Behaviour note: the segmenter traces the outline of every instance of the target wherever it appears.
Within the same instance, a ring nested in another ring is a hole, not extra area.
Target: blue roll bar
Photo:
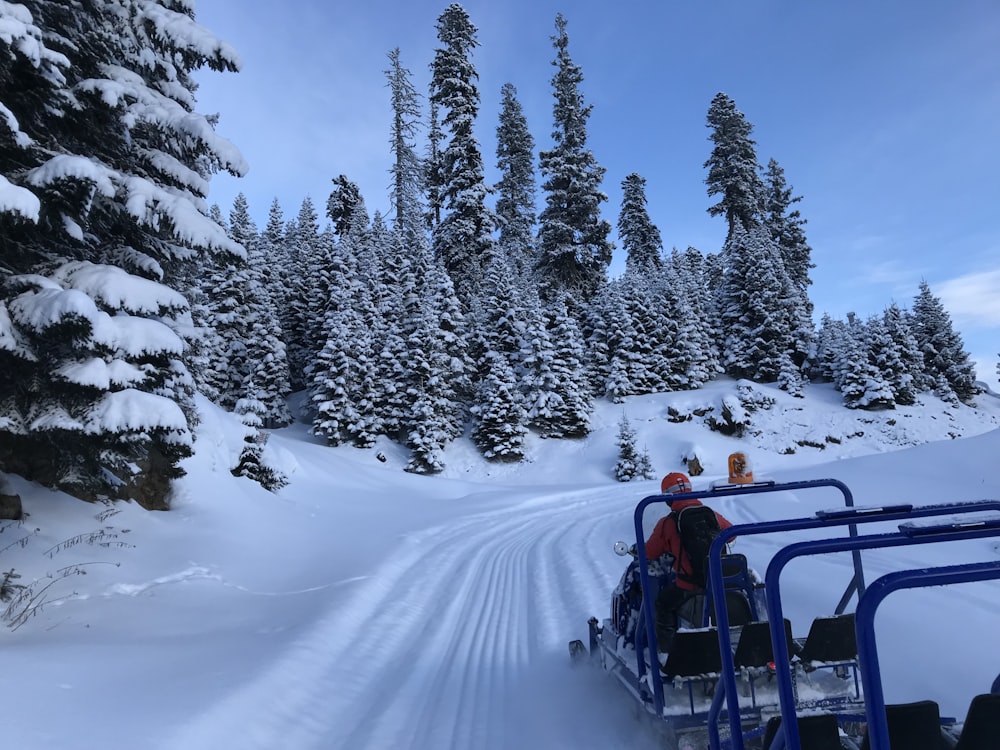
[[[845,510],[830,512],[831,517],[846,520],[835,525],[848,525],[851,537],[857,536],[856,521],[871,510],[855,508],[853,494],[843,482],[830,478],[786,483],[762,482],[746,485],[726,485],[712,489],[667,495],[650,495],[638,502],[634,514],[637,556],[643,599],[642,610],[646,635],[646,644],[651,656],[650,662],[657,665],[649,671],[653,690],[653,698],[656,716],[663,717],[664,697],[662,677],[658,668],[658,651],[655,630],[655,608],[649,600],[652,588],[648,572],[648,562],[645,552],[645,536],[642,523],[645,508],[654,503],[664,503],[669,506],[676,500],[738,496],[827,487],[837,488],[844,498]],[[841,601],[841,608],[845,606],[853,592],[865,590],[860,553],[854,555],[854,575]],[[710,589],[723,588],[720,555],[725,543],[736,535],[726,533],[726,540],[717,547],[713,544],[710,563],[717,562],[718,579],[710,577]],[[643,649],[636,645],[637,675],[641,681],[647,671]],[[724,620],[728,640],[728,617],[724,607],[716,603],[715,612],[721,635]],[[908,511],[912,506],[896,506]]]
[[[1000,560],[983,563],[899,571],[887,574],[876,580],[868,589],[857,605],[856,623],[859,661],[865,666],[861,673],[865,698],[867,723],[871,750],[890,750],[890,745],[881,675],[874,631],[874,618],[876,610],[888,594],[901,589],[948,585],[957,583],[1000,580]]]
[[[855,524],[876,522],[899,521],[907,522],[917,518],[996,510],[1000,510],[1000,500],[971,503],[937,504],[917,507],[907,504],[872,507],[849,508],[835,511],[821,511],[812,517],[737,525],[723,531],[713,543],[710,551],[708,576],[710,593],[715,608],[723,667],[718,687],[725,695],[733,750],[744,750],[737,695],[735,673],[732,663],[732,645],[727,611],[722,590],[722,554],[727,543],[735,537],[849,525],[852,536],[829,541],[843,542],[858,538]],[[721,747],[717,723],[723,701],[714,701],[708,715],[710,747],[715,750]],[[863,594],[864,586],[860,573],[860,547],[851,550],[855,571],[854,579],[860,582],[856,590]],[[783,635],[771,628],[772,643],[781,642],[781,652],[787,662],[787,649]],[[775,663],[782,663],[779,659],[779,650],[774,650]],[[769,621],[775,621],[768,605]],[[770,581],[765,582],[770,600]],[[841,614],[844,610],[839,606],[835,614]],[[853,580],[848,592],[855,588]],[[797,735],[797,724],[792,731]]]
[[[783,614],[780,595],[780,575],[787,563],[796,557],[865,549],[897,547],[949,541],[974,539],[1000,536],[1000,521],[983,522],[974,521],[967,523],[958,522],[922,527],[907,523],[900,525],[900,531],[866,536],[806,541],[788,545],[777,552],[768,567],[765,577],[767,608],[770,622],[783,622]],[[782,718],[781,731],[785,748],[799,748],[800,744],[791,672],[784,669],[777,669],[776,675]],[[908,521],[914,518],[1000,510],[1000,501],[980,501],[975,503],[947,504],[914,508],[907,516]],[[776,664],[783,664],[789,661],[788,648],[782,633],[771,627],[773,656]],[[864,676],[869,665],[860,657],[861,642],[871,634],[861,634],[861,626],[856,620],[863,687],[868,688]],[[731,656],[726,660],[727,652],[723,652],[723,679],[727,679],[727,671],[732,672]],[[733,748],[743,748],[742,733],[739,729],[733,736]],[[728,701],[730,696],[735,697],[735,684],[726,687]],[[889,750],[887,739],[881,747],[875,746],[872,750]],[[867,591],[859,600],[859,611],[867,595]],[[711,745],[713,725],[710,716],[709,729]],[[884,702],[879,719],[884,723]],[[716,556],[713,543],[713,555],[710,561],[710,567]],[[890,520],[884,516],[872,520]],[[866,646],[869,655],[873,644]],[[720,621],[720,643],[723,625]],[[877,602],[864,607],[877,607]],[[730,722],[732,728],[732,711],[730,707]],[[718,747],[717,740],[712,750]]]

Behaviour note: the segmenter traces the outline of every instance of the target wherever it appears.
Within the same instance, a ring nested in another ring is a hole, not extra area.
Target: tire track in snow
[[[539,525],[537,512],[527,519],[515,509],[517,516],[478,534],[462,533],[464,545],[477,550],[467,567],[461,590],[454,596],[452,604],[439,615],[434,637],[427,643],[426,652],[448,654],[435,664],[417,667],[411,680],[418,684],[407,690],[401,702],[412,704],[411,712],[421,719],[406,730],[410,744],[399,745],[404,738],[392,736],[391,732],[373,733],[365,743],[361,727],[349,739],[349,746],[475,747],[506,746],[501,736],[487,737],[485,733],[497,727],[488,720],[490,710],[503,710],[502,699],[510,666],[518,661],[519,646],[512,652],[501,644],[507,643],[512,605],[517,606],[526,591],[510,584],[504,585],[503,572],[520,565],[530,549],[538,546],[537,533],[531,533]],[[451,726],[442,726],[442,717],[453,717]],[[514,641],[526,641],[521,634],[515,634]]]
[[[494,539],[478,548],[474,559],[468,567],[460,590],[447,609],[442,612],[440,625],[429,643],[428,652],[446,651],[450,657],[439,662],[433,682],[412,685],[413,695],[420,703],[417,712],[423,719],[412,734],[414,746],[485,746],[483,739],[476,736],[476,725],[488,722],[488,718],[480,720],[478,713],[489,710],[493,703],[492,687],[494,680],[488,680],[485,684],[477,684],[477,676],[492,677],[492,652],[499,638],[492,631],[498,630],[496,616],[503,613],[509,596],[500,583],[500,575],[505,556],[503,548]],[[441,716],[454,716],[454,723],[450,730],[441,727]],[[519,528],[504,529],[504,538]],[[529,525],[522,521],[518,526],[524,528]],[[422,678],[415,676],[413,681],[420,683]],[[477,613],[493,615],[476,617]],[[465,705],[472,697],[472,705]]]
[[[527,668],[535,657],[556,642],[564,649],[566,613],[580,608],[575,581],[586,576],[609,577],[592,558],[597,530],[634,501],[634,493],[621,489],[558,494],[500,511],[469,517],[414,535],[348,601],[323,616],[256,679],[218,702],[167,742],[166,747],[205,748],[236,742],[246,748],[374,747],[499,748],[511,746],[503,730],[512,725],[509,712],[518,706]]]
[[[493,656],[474,657],[464,675],[464,681],[458,692],[460,704],[456,712],[460,722],[451,738],[450,746],[509,747],[503,731],[508,722],[491,722],[488,713],[491,709],[503,714],[509,711],[507,692],[517,681],[518,667],[528,663],[535,644],[533,636],[534,618],[528,618],[528,610],[538,610],[542,601],[546,607],[559,607],[552,600],[536,595],[526,598],[526,583],[533,581],[529,559],[534,552],[543,555],[539,568],[547,571],[552,564],[541,551],[553,549],[550,540],[564,533],[563,524],[540,524],[535,517],[525,527],[534,531],[530,534],[517,533],[517,541],[511,542],[513,535],[507,534],[501,539],[490,576],[478,571],[479,580],[488,582],[477,597],[469,598],[471,609],[495,613],[500,621],[487,629],[490,619],[484,618],[477,624],[471,637],[460,644],[459,652],[476,655],[487,653]],[[439,747],[446,742],[441,735],[422,735],[418,733],[419,740],[414,746]],[[427,690],[428,696],[448,690],[446,685],[436,685],[437,690]],[[477,680],[482,680],[482,675],[493,676],[484,687],[477,687]],[[511,570],[525,570],[522,578],[515,580],[511,575]],[[564,632],[558,640],[560,652],[567,636]],[[494,734],[488,737],[483,734],[492,725]],[[520,607],[525,612],[518,616],[513,613]]]

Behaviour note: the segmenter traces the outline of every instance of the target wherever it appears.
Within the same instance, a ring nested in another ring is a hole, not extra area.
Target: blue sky
[[[984,378],[995,384],[1000,338],[1000,10],[995,0],[801,2],[772,0],[643,1],[554,3],[549,0],[467,0],[463,4],[480,33],[475,58],[482,104],[477,133],[491,179],[495,179],[495,132],[502,84],[514,83],[539,149],[551,146],[554,17],[560,11],[567,17],[571,55],[585,75],[581,91],[592,108],[588,144],[606,171],[604,217],[616,225],[623,178],[634,170],[646,178],[650,213],[669,247],[719,251],[724,237],[724,220],[708,216],[703,164],[710,152],[706,114],[713,95],[725,91],[753,125],[760,163],[775,157],[798,195],[815,264],[811,294],[818,315],[878,314],[892,301],[909,308],[922,278],[944,302]],[[259,223],[276,196],[289,219],[307,194],[322,211],[334,176],[343,173],[360,185],[370,210],[388,210],[390,109],[384,73],[388,50],[398,46],[420,92],[426,91],[436,40],[435,24],[447,2],[368,0],[362,3],[255,0],[195,0],[196,19],[239,51],[244,66],[239,74],[200,73],[199,110],[221,115],[218,131],[238,145],[251,165],[246,178],[215,177],[210,196],[227,213],[237,192],[244,192]]]

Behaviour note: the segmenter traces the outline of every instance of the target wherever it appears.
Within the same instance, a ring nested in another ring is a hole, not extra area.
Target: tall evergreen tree
[[[411,245],[422,232],[423,216],[421,193],[424,182],[425,168],[417,154],[415,144],[420,116],[419,95],[412,81],[412,73],[401,64],[400,52],[398,47],[389,53],[390,67],[385,72],[391,94],[391,103],[393,114],[390,142],[394,159],[392,169],[392,200],[394,212],[394,226]]]
[[[190,264],[182,270],[177,290],[184,294],[190,305],[191,331],[185,336],[189,345],[185,358],[192,375],[194,389],[214,403],[219,403],[221,395],[219,388],[226,378],[220,368],[225,345],[213,322],[215,298],[212,292],[211,278],[216,272],[217,266],[230,262],[230,254],[224,253],[206,258],[200,265]],[[209,209],[209,218],[228,233],[228,226],[219,204],[213,204]]]
[[[302,266],[306,271],[304,278],[305,303],[303,308],[305,314],[304,329],[306,346],[304,374],[307,387],[314,372],[314,360],[325,344],[330,332],[327,315],[331,308],[338,308],[343,301],[338,298],[334,291],[338,249],[338,242],[331,224],[326,223],[319,235],[318,243],[313,254],[304,259]],[[369,217],[365,210],[360,219],[366,224]]]
[[[719,201],[707,210],[711,216],[724,216],[727,221],[730,235],[735,232],[738,224],[747,230],[764,221],[766,190],[759,174],[760,168],[756,152],[756,143],[751,139],[752,127],[730,97],[720,92],[713,98],[708,113],[707,124],[712,130],[710,138],[714,145],[712,153],[704,165],[708,170],[706,181],[709,196],[719,196]]]
[[[527,302],[524,343],[518,376],[526,412],[527,424],[543,432],[549,420],[553,419],[560,409],[563,402],[559,391],[561,387],[555,372],[556,345],[547,327],[546,316],[535,290],[525,290],[524,295]]]
[[[577,309],[594,297],[605,282],[614,244],[609,241],[610,224],[600,218],[600,206],[608,197],[599,189],[606,169],[597,164],[593,154],[587,147],[586,124],[593,106],[584,106],[579,87],[583,80],[581,68],[573,62],[568,49],[569,41],[564,17],[559,13],[556,18],[556,34],[553,38],[557,70],[552,80],[555,101],[554,108],[553,148],[540,152],[540,164],[547,204],[539,216],[538,257],[537,264],[543,298],[548,301],[561,297]]]
[[[871,410],[894,408],[893,391],[890,383],[876,361],[878,351],[884,344],[884,331],[877,318],[872,318],[867,324],[853,319],[847,330],[848,335],[837,366],[839,375],[837,385],[843,396],[845,405],[849,408]]]
[[[441,146],[445,136],[441,128],[439,105],[431,98],[428,105],[429,113],[429,121],[427,137],[427,155],[424,161],[423,173],[424,177],[424,190],[427,202],[427,207],[424,217],[427,228],[433,230],[440,224],[443,205]]]
[[[586,309],[584,330],[592,388],[595,393],[607,396],[618,403],[632,390],[622,360],[615,365],[616,356],[621,342],[627,334],[631,321],[627,320],[622,285],[617,279],[605,284]]]
[[[691,322],[685,314],[685,290],[681,288],[681,277],[672,259],[666,259],[661,268],[650,277],[642,276],[647,281],[648,289],[640,303],[646,307],[646,314],[650,316],[651,322],[648,334],[651,350],[648,361],[649,371],[655,375],[657,391],[667,391],[691,387],[688,379],[695,349],[698,345],[697,331],[690,327]],[[681,335],[682,328],[686,335]]]
[[[352,225],[355,212],[359,209],[364,210],[364,203],[358,185],[342,174],[332,180],[334,187],[327,201],[326,214],[332,223],[334,233],[339,237],[345,236]]]
[[[205,272],[201,281],[205,315],[203,323],[207,331],[202,340],[207,346],[199,362],[204,369],[197,378],[205,387],[215,403],[226,409],[232,410],[243,391],[242,387],[246,372],[247,359],[245,346],[247,331],[244,325],[245,285],[245,260],[234,256],[220,256],[204,266]]]
[[[599,311],[595,317],[602,324],[593,332],[588,340],[589,348],[595,351],[601,351],[604,356],[599,367],[593,368],[598,393],[604,395],[613,403],[622,403],[626,397],[641,392],[641,382],[645,373],[644,365],[635,349],[638,338],[630,312],[628,296],[634,291],[620,278],[611,281],[602,289],[597,298]]]
[[[443,453],[445,445],[459,435],[463,416],[456,387],[458,381],[464,378],[464,357],[455,356],[457,346],[462,342],[461,317],[455,318],[454,294],[450,278],[441,267],[433,264],[428,268],[426,292],[419,297],[416,315],[412,318],[414,326],[407,342],[409,359],[407,388],[411,403],[404,425],[411,454],[406,470],[413,473],[432,474],[440,472],[445,467]]]
[[[939,299],[933,295],[926,281],[921,281],[912,309],[915,337],[924,357],[924,372],[935,384],[935,390],[940,393],[950,390],[961,403],[971,404],[979,391],[975,381],[975,367],[964,347],[961,336],[954,330],[950,316]]]
[[[468,321],[451,279],[439,262],[430,262],[424,277],[422,299],[426,300],[435,324],[430,331],[434,346],[440,357],[435,363],[433,386],[442,399],[442,416],[446,422],[448,439],[452,440],[460,436],[464,431],[467,415],[465,405],[471,401],[473,386],[471,374],[473,369],[468,350]]]
[[[181,284],[183,263],[202,254],[242,251],[204,211],[209,174],[222,169],[241,175],[247,166],[236,150],[214,132],[213,121],[195,111],[193,72],[206,65],[220,71],[238,69],[236,54],[195,23],[191,4],[151,0],[70,3],[32,0],[19,5],[4,4],[0,54],[0,192],[0,236],[4,249],[3,269],[15,277],[5,293],[5,339],[21,343],[2,352],[0,448],[4,469],[83,496],[132,497],[147,507],[166,508],[171,480],[183,474],[179,461],[190,453],[193,382],[183,359],[182,331],[188,315],[186,302],[172,286]]]
[[[844,342],[843,327],[843,322],[832,318],[828,313],[823,313],[810,356],[810,377],[821,381],[834,382],[836,375],[835,363],[838,358]]]
[[[500,352],[493,352],[489,358],[487,374],[480,384],[475,405],[471,408],[474,418],[472,439],[489,461],[519,462],[524,456],[524,439],[527,433],[525,425],[526,414],[517,390],[515,375],[506,358]]]
[[[206,277],[206,293],[211,311],[210,324],[219,336],[221,347],[214,358],[215,384],[219,394],[217,403],[231,411],[246,392],[246,384],[251,376],[253,362],[248,348],[251,340],[251,321],[249,313],[252,301],[249,255],[257,243],[257,230],[251,218],[246,197],[241,192],[234,201],[228,225],[229,236],[247,251],[247,257],[228,256],[221,264],[215,264],[214,272]]]
[[[676,288],[680,290],[681,317],[678,335],[681,341],[690,342],[692,358],[689,373],[690,380],[687,387],[697,388],[711,380],[721,371],[719,350],[716,343],[717,315],[707,278],[709,265],[704,256],[693,246],[682,253],[672,252],[672,265],[677,277]]]
[[[302,202],[296,219],[286,227],[286,240],[291,270],[289,295],[283,313],[282,328],[286,337],[287,354],[292,388],[297,390],[306,386],[306,369],[312,357],[322,344],[313,340],[310,335],[315,319],[315,305],[319,299],[324,302],[329,299],[327,289],[321,289],[318,275],[325,270],[325,242],[321,236],[316,211],[310,198],[306,197]]]
[[[815,331],[812,319],[813,305],[809,297],[808,288],[812,282],[808,273],[814,266],[811,260],[811,249],[807,242],[803,228],[806,222],[797,209],[789,211],[790,207],[801,200],[801,196],[793,196],[791,187],[787,185],[783,170],[775,160],[770,159],[765,173],[766,187],[766,216],[765,221],[780,252],[784,266],[798,298],[793,310],[793,343],[792,358],[796,366],[802,367],[806,360]]]
[[[287,401],[291,388],[286,349],[282,333],[278,309],[273,295],[277,287],[276,270],[270,261],[264,238],[255,234],[247,239],[248,258],[247,265],[246,325],[248,338],[245,344],[247,361],[247,381],[243,383],[244,393],[249,392],[249,381],[253,383],[263,410],[261,416],[264,428],[287,426],[292,420]],[[252,228],[253,224],[247,215],[248,226]]]
[[[626,252],[626,269],[641,273],[647,273],[662,266],[662,257],[663,245],[659,230],[652,222],[648,213],[645,191],[646,180],[636,173],[631,173],[622,181],[623,197],[618,223],[618,232],[623,248]]]
[[[644,274],[626,271],[621,278],[624,286],[626,310],[631,323],[631,339],[623,343],[623,347],[632,352],[631,361],[631,378],[634,384],[634,393],[641,394],[658,392],[663,390],[665,384],[652,363],[657,353],[657,345],[660,332],[659,327],[661,320],[656,311],[658,303],[654,278]]]
[[[355,401],[354,358],[358,353],[351,336],[357,328],[357,319],[350,308],[336,308],[327,312],[326,321],[330,329],[330,335],[316,356],[310,380],[310,395],[314,411],[312,433],[325,438],[327,445],[336,446],[352,439],[350,425],[358,421],[360,417]]]
[[[273,198],[269,210],[267,223],[261,235],[259,245],[262,262],[266,271],[265,279],[277,312],[280,323],[283,327],[287,319],[285,314],[289,292],[293,285],[291,281],[292,268],[291,257],[285,235],[285,223],[282,209],[278,200]]]
[[[441,151],[444,135],[440,128],[438,104],[430,100],[429,155],[422,163],[416,152],[416,121],[419,116],[419,100],[409,70],[403,67],[397,50],[390,53],[390,67],[386,72],[393,114],[390,142],[393,158],[393,181],[391,198],[394,208],[393,231],[383,226],[379,217],[373,225],[372,246],[380,261],[369,282],[378,292],[373,298],[383,320],[383,332],[376,344],[378,351],[375,400],[383,431],[392,438],[420,445],[416,450],[434,456],[448,438],[442,438],[438,447],[426,444],[424,435],[418,440],[411,435],[419,400],[425,396],[423,375],[426,351],[416,351],[417,347],[425,346],[433,332],[432,315],[425,308],[423,297],[427,294],[428,270],[432,263],[424,223],[433,228],[440,224],[444,192]],[[413,461],[411,471],[436,471],[437,459]],[[422,195],[426,190],[430,205],[425,213]]]
[[[807,296],[808,288],[812,282],[809,276],[810,269],[815,267],[811,259],[811,249],[806,238],[804,228],[806,221],[797,209],[789,210],[795,204],[802,200],[801,196],[794,196],[792,188],[787,183],[783,169],[773,158],[769,160],[765,174],[766,192],[766,222],[781,251],[786,270],[798,290]],[[809,303],[809,313],[813,311]]]
[[[500,232],[498,243],[519,277],[523,277],[534,264],[535,193],[534,142],[514,86],[506,82],[501,89],[501,109],[497,131],[497,166],[502,176],[495,189],[498,195],[495,209]]]
[[[473,307],[475,315],[472,335],[474,350],[472,354],[477,372],[484,377],[495,368],[492,363],[494,355],[502,356],[507,362],[513,375],[520,368],[524,347],[525,321],[529,314],[525,300],[519,296],[519,289],[512,278],[511,265],[501,250],[493,259],[487,268],[483,289],[480,294],[480,302]]]
[[[420,246],[416,255],[404,250],[402,238],[398,232],[380,231],[381,217],[377,215],[373,225],[373,239],[381,248],[387,261],[380,267],[382,283],[378,287],[384,291],[377,302],[386,326],[378,359],[378,404],[385,434],[393,439],[403,441],[412,399],[409,384],[410,376],[408,342],[415,323],[419,300],[418,285],[420,259],[429,253],[426,243]]]
[[[372,297],[374,286],[365,275],[361,259],[367,256],[371,237],[368,217],[363,200],[358,192],[350,213],[350,221],[339,241],[331,249],[326,270],[328,298],[323,310],[324,320],[319,329],[324,341],[309,369],[310,396],[315,408],[312,431],[323,436],[331,446],[349,440],[359,447],[369,447],[381,430],[381,421],[376,411],[377,393],[377,367],[376,358],[384,328],[381,315]],[[331,204],[337,206],[338,198],[331,198]]]
[[[721,321],[724,334],[723,365],[729,375],[767,382],[776,381],[783,370],[788,371],[782,360],[792,355],[794,310],[797,299],[780,257],[767,230],[759,224],[746,231],[738,221],[723,250],[724,268],[721,288],[719,292]]]
[[[897,405],[907,406],[915,404],[923,368],[923,356],[913,332],[909,316],[894,303],[884,310],[882,323],[885,333],[885,343],[882,349],[876,353],[880,365],[893,392],[893,397]]]
[[[585,437],[590,431],[590,416],[592,409],[592,397],[587,386],[588,368],[583,336],[576,320],[570,313],[564,299],[558,299],[549,305],[547,327],[555,347],[549,370],[552,382],[551,394],[555,398],[549,399],[544,409],[537,409],[531,419],[544,437],[576,438]]]
[[[467,305],[481,279],[483,271],[494,250],[493,231],[497,220],[486,204],[487,188],[484,177],[484,168],[480,147],[473,134],[473,128],[479,109],[478,75],[471,61],[471,53],[478,45],[476,28],[461,5],[453,2],[439,17],[437,26],[438,36],[443,46],[437,49],[432,66],[431,101],[444,112],[442,123],[452,136],[439,155],[435,180],[444,212],[440,221],[433,229],[432,245],[436,257],[440,259],[451,276],[459,296]]]

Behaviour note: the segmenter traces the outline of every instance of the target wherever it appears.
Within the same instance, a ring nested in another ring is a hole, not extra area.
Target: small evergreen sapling
[[[257,482],[268,491],[275,492],[288,483],[287,477],[281,472],[265,463],[263,454],[268,435],[260,431],[266,409],[257,396],[257,390],[252,382],[248,385],[248,394],[237,402],[236,411],[245,427],[244,446],[240,454],[238,464],[230,472],[235,476],[245,476]]]
[[[619,459],[615,468],[615,478],[621,482],[627,482],[637,478],[642,479],[650,479],[654,478],[653,470],[647,448],[640,455],[636,445],[636,434],[629,421],[624,411],[619,426],[618,440],[619,452]]]
[[[657,477],[656,476],[648,451],[648,447],[644,446],[642,453],[639,455],[638,464],[638,476],[645,480],[651,480]]]

